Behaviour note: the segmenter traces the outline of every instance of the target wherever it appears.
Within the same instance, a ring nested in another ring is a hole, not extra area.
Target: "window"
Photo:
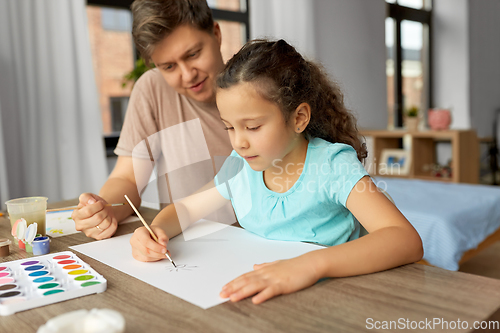
[[[111,121],[112,132],[120,132],[122,128],[123,123],[129,100],[128,96],[124,97],[110,97]]]
[[[249,38],[249,23],[248,0],[207,0],[208,5],[212,9],[213,17],[220,25],[223,38],[222,37],[221,53],[225,62],[231,58],[243,45]]]
[[[130,10],[115,8],[88,5],[86,10],[88,19],[89,37],[91,48],[94,72],[99,95],[99,101],[103,126],[103,135],[107,136],[121,130],[121,124],[117,125],[117,119],[124,119],[115,112],[116,108],[113,104],[113,97],[126,97],[130,96],[131,90],[131,85],[124,87],[122,86],[124,74],[131,72],[134,67],[135,53],[131,32],[131,27],[132,19]]]
[[[425,115],[428,108],[432,105],[431,84],[431,64],[430,60],[431,44],[430,36],[431,26],[431,0],[386,0],[388,17],[386,19],[386,39],[387,57],[386,64],[387,84],[388,128],[402,127],[405,112],[411,108],[418,108],[420,114]]]
[[[102,28],[106,30],[126,31],[130,32],[132,28],[132,19],[130,11],[125,9],[120,9],[101,7],[101,16]]]
[[[103,127],[103,131],[108,153],[115,148],[107,145],[116,145],[116,141],[122,126],[126,109],[131,91],[131,85],[122,86],[124,76],[133,70],[137,54],[134,47],[131,33],[132,23],[132,16],[129,8],[134,0],[87,0],[87,13],[89,25],[89,31],[94,70],[98,87]],[[249,23],[248,0],[206,0],[212,11],[214,19],[219,22],[223,36],[222,40],[221,51],[224,61],[230,59],[242,46],[249,38]]]

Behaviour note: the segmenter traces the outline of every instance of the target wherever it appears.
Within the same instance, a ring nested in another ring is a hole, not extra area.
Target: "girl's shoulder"
[[[314,138],[309,141],[309,147],[311,151],[314,160],[321,160],[324,162],[341,162],[344,160],[353,161],[353,157],[357,161],[357,154],[354,148],[348,144],[340,143],[332,143],[320,138]]]

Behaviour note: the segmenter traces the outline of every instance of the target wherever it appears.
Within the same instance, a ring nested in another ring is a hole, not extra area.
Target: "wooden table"
[[[275,298],[260,305],[253,305],[249,299],[236,303],[227,302],[206,310],[200,308],[77,252],[79,257],[88,263],[108,280],[108,286],[105,292],[42,307],[0,318],[0,332],[34,332],[43,324],[55,316],[78,309],[109,308],[118,311],[126,318],[126,332],[342,332],[352,332],[369,331],[366,326],[373,327],[376,321],[402,321],[406,323],[431,321],[436,318],[448,321],[467,321],[470,329],[459,332],[471,332],[474,321],[484,320],[500,307],[500,280],[416,264],[412,264],[382,272],[362,276],[324,280],[305,290]],[[51,252],[67,251],[69,246],[93,241],[80,233],[51,239]],[[32,256],[11,244],[11,256],[0,259],[3,262]],[[0,237],[10,237],[10,222],[5,217],[0,217]],[[135,222],[119,226],[117,236],[129,233],[142,224]],[[149,223],[157,212],[141,207],[141,212]],[[51,209],[76,203],[72,201],[52,205]]]

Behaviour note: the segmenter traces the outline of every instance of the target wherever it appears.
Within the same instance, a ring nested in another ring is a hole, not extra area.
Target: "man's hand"
[[[75,209],[72,214],[72,218],[75,222],[75,226],[76,230],[84,232],[86,236],[94,238],[98,240],[105,239],[111,237],[116,231],[118,223],[111,206],[104,206],[108,203],[102,198],[97,195],[90,193],[84,193],[80,195],[79,200],[78,209]]]

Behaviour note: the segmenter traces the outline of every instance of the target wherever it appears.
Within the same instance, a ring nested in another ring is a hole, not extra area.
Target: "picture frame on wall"
[[[400,175],[405,176],[409,174],[410,170],[411,161],[410,160],[411,156],[409,151],[402,149],[384,149],[381,153],[381,157],[378,166],[378,175]]]

